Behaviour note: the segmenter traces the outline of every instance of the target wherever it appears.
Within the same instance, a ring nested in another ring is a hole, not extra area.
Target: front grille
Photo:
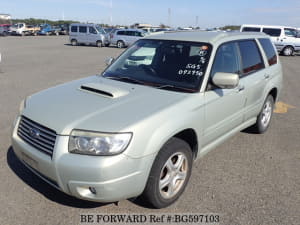
[[[33,121],[24,116],[22,116],[19,125],[18,130],[18,134],[21,139],[38,150],[52,157],[53,151],[55,144],[57,133],[53,130],[52,130]]]

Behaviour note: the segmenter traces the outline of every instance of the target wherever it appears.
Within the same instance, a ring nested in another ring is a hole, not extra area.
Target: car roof
[[[285,26],[270,25],[262,25],[248,24],[244,24],[240,27],[260,27],[275,28],[279,28],[279,29],[283,28],[287,28],[296,29],[295,27]]]
[[[172,40],[185,41],[200,42],[204,42],[213,44],[220,41],[224,40],[225,41],[242,39],[255,38],[259,38],[266,37],[266,38],[270,37],[263,33],[257,32],[222,32],[200,31],[176,31],[174,32],[168,32],[157,34],[152,34],[146,37],[146,39],[151,39]]]
[[[142,29],[118,29],[115,31],[135,31],[144,32]]]
[[[72,26],[94,26],[98,24],[90,23],[73,23],[69,25]]]

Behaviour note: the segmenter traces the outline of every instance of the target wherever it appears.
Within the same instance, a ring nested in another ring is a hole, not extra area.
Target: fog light
[[[92,194],[97,194],[96,189],[93,187],[89,187],[89,191],[90,190]]]

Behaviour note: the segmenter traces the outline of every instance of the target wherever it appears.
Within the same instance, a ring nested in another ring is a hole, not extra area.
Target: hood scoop
[[[114,98],[118,98],[127,95],[129,92],[126,90],[109,85],[101,83],[89,83],[81,85],[80,90],[89,92],[101,95],[107,97]]]

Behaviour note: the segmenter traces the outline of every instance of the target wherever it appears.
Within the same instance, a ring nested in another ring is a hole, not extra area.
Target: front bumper
[[[18,118],[12,132],[12,145],[15,153],[20,160],[37,175],[53,186],[68,194],[76,197],[82,199],[101,202],[111,202],[126,199],[140,195],[144,189],[155,155],[146,156],[142,158],[132,158],[122,154],[114,156],[93,156],[74,154],[68,152],[68,146],[69,136],[57,136],[52,157],[37,150],[33,147],[22,140],[17,134],[18,124],[20,119]]]

